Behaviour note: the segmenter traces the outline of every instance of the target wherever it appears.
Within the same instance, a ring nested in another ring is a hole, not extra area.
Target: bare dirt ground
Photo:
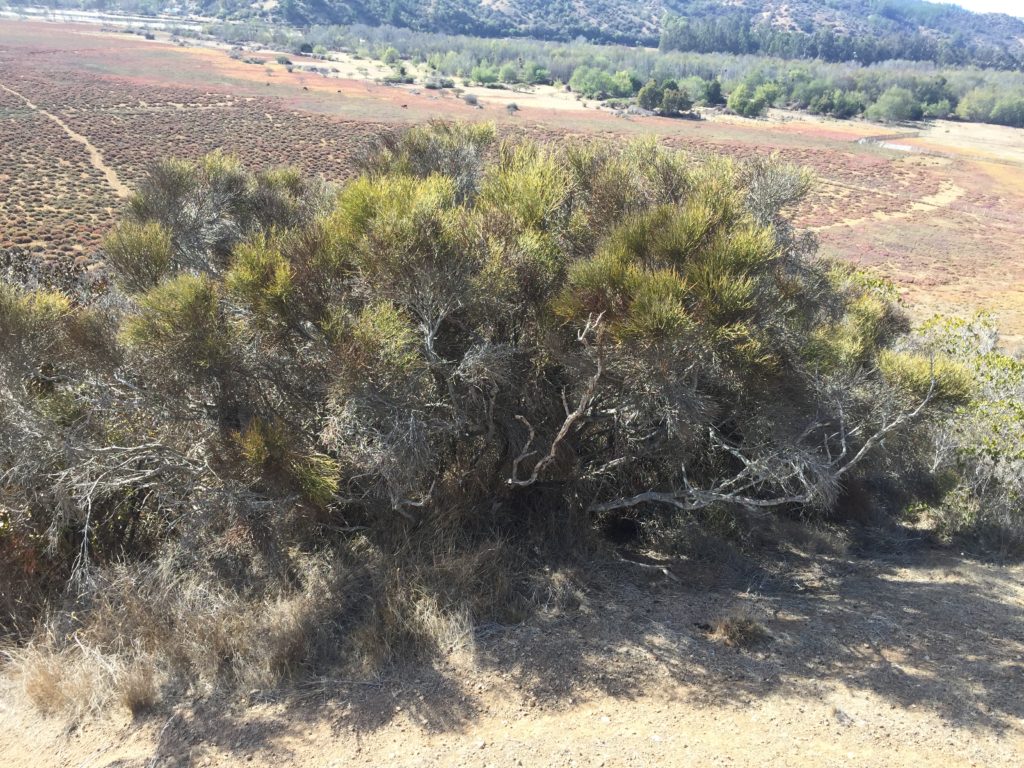
[[[788,555],[773,565],[676,563],[671,568],[678,581],[624,564],[598,576],[576,606],[515,626],[482,625],[441,663],[396,671],[367,681],[319,680],[276,695],[253,694],[234,701],[188,703],[132,721],[116,715],[75,725],[29,713],[9,690],[0,709],[0,753],[9,768],[57,766],[140,768],[148,766],[697,766],[1020,767],[1024,753],[1024,567],[979,563],[946,552],[918,548],[897,556]],[[722,616],[745,616],[760,622],[771,637],[746,650],[729,647],[708,628]]]

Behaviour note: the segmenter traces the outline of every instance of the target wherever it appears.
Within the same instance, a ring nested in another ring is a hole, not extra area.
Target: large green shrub
[[[988,121],[996,105],[997,95],[993,89],[977,88],[966,93],[957,106],[956,115],[963,119],[973,121],[984,122]]]
[[[923,106],[909,89],[893,86],[887,90],[866,110],[865,114],[869,119],[887,122],[899,122],[920,119],[923,115]]]
[[[172,580],[195,572],[216,605],[302,606],[281,670],[318,659],[317,633],[334,632],[333,653],[397,653],[453,622],[520,611],[529,601],[529,562],[579,547],[591,523],[609,515],[674,515],[715,507],[725,516],[753,508],[828,513],[853,472],[869,478],[886,441],[959,406],[968,394],[958,367],[898,346],[907,327],[886,286],[814,259],[814,241],[795,232],[783,214],[808,190],[807,174],[773,160],[692,159],[645,141],[620,148],[586,142],[547,147],[520,140],[496,143],[493,127],[438,126],[383,140],[360,177],[331,192],[286,170],[251,174],[229,157],[159,163],[143,183],[108,246],[115,289],[92,303],[24,284],[0,286],[0,502],[6,510],[0,539],[29,545],[91,602],[78,613],[75,639],[56,634],[56,645],[94,640],[104,653],[120,647],[101,616],[114,600],[132,604],[143,653],[161,658],[164,671],[193,680],[200,666],[247,680],[245,653],[226,649],[220,662],[197,666],[176,638],[207,637],[202,610],[174,597],[159,615],[134,590],[173,594]],[[341,587],[357,578],[367,599],[351,614]],[[478,574],[507,569],[485,585]]]

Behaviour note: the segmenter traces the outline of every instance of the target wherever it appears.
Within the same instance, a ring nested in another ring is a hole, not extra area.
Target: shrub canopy
[[[358,178],[335,191],[288,170],[248,173],[234,159],[214,154],[196,163],[165,161],[153,167],[106,246],[112,289],[91,299],[17,282],[0,284],[0,494],[3,556],[32,571],[43,558],[56,581],[89,579],[120,562],[158,580],[160,557],[184,558],[216,584],[247,595],[295,588],[296,560],[321,551],[364,565],[410,552],[416,537],[432,531],[430,562],[480,542],[539,540],[551,547],[582,521],[608,515],[686,514],[707,508],[830,511],[852,471],[869,477],[881,445],[930,413],[949,411],[971,399],[971,383],[954,360],[941,362],[906,343],[907,325],[888,286],[814,257],[814,239],[795,232],[784,215],[808,190],[807,174],[770,158],[747,162],[686,156],[643,141],[618,149],[595,143],[497,142],[492,127],[435,125],[383,139]],[[260,546],[225,572],[222,545],[243,530]],[[455,583],[439,571],[437,605]],[[386,600],[373,613],[378,624],[397,609]],[[409,614],[422,615],[422,583]],[[475,596],[498,589],[473,582]]]

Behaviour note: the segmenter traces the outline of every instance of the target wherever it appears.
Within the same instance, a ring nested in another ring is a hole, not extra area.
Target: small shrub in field
[[[865,115],[869,119],[887,122],[897,122],[920,119],[923,115],[923,107],[910,90],[896,86],[894,86],[882,94],[877,101],[866,110]]]
[[[74,648],[58,651],[48,647],[36,645],[16,652],[13,658],[14,666],[20,673],[23,692],[30,703],[43,713],[70,714],[79,717],[94,713],[111,705],[118,705],[134,716],[143,714],[157,703],[160,697],[159,673],[152,659],[104,655],[92,649]]]
[[[434,78],[428,78],[423,84],[424,88],[431,90],[441,90],[443,87],[438,79]]]
[[[772,638],[765,627],[754,619],[744,616],[729,616],[716,620],[712,626],[712,637],[719,640],[727,646],[740,649],[750,649],[770,642]]]
[[[763,115],[771,103],[768,92],[763,91],[763,85],[755,89],[745,84],[741,84],[729,94],[727,105],[730,110],[743,117],[754,118]]]

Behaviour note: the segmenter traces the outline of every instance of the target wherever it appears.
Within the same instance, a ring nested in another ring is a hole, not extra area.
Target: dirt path
[[[930,550],[893,559],[867,560],[846,556],[794,557],[778,567],[679,565],[680,584],[651,573],[617,572],[572,610],[511,627],[484,626],[447,660],[364,683],[319,680],[270,697],[255,692],[240,699],[181,705],[132,723],[125,715],[68,729],[62,721],[28,713],[13,694],[0,702],[0,754],[6,767],[155,768],[198,766],[392,767],[709,766],[804,768],[1021,768],[1024,755],[1024,567],[981,564]],[[722,615],[746,615],[764,624],[772,640],[743,652],[726,646],[704,628]]]
[[[950,182],[943,181],[939,190],[934,194],[925,196],[911,202],[908,208],[904,210],[892,212],[881,210],[875,211],[869,216],[850,219],[846,219],[822,226],[809,228],[811,232],[821,232],[839,228],[854,227],[867,223],[876,223],[911,218],[915,213],[930,212],[936,212],[949,207],[966,194],[966,190]],[[859,192],[878,194],[878,190],[868,190],[850,185],[845,185],[835,182],[825,182],[829,186],[842,187]],[[893,199],[898,199],[898,195],[890,195]]]
[[[0,83],[0,89],[20,99],[30,109],[44,116],[59,126],[70,138],[84,147],[88,153],[92,166],[103,174],[107,182],[119,197],[125,198],[130,194],[130,190],[120,179],[114,170],[105,163],[102,153],[87,137],[74,131],[69,125],[56,115],[39,107],[22,94]]]

